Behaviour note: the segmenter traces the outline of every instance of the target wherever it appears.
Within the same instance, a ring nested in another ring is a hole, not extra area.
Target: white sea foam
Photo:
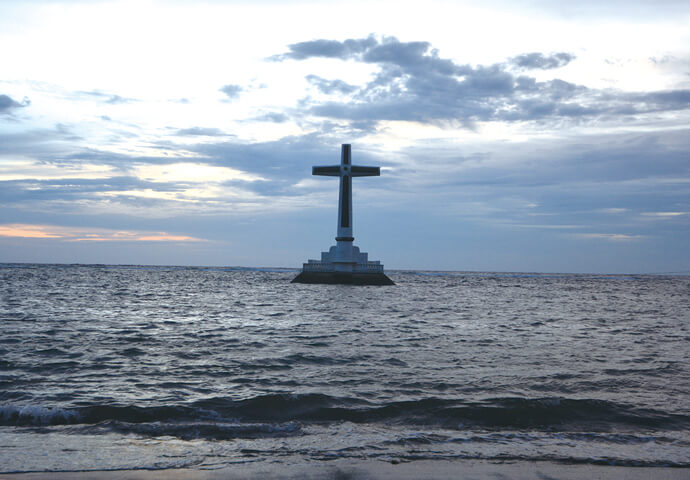
[[[17,406],[13,405],[0,406],[0,418],[3,424],[21,424],[48,425],[58,423],[76,423],[81,417],[79,413],[75,411],[51,407],[46,407],[34,405]]]

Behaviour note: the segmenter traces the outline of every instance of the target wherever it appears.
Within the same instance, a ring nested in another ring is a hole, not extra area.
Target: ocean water
[[[690,277],[411,272],[388,272],[397,285],[389,287],[290,284],[295,271],[219,268],[30,265],[0,264],[0,472],[188,468],[213,469],[239,464],[288,464],[345,459],[366,459],[390,462],[461,459],[548,461],[583,464],[690,467]]]

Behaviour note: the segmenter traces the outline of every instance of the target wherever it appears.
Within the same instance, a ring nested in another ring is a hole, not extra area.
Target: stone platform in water
[[[396,285],[391,279],[382,272],[370,273],[346,272],[323,272],[303,271],[298,276],[293,279],[291,283],[320,284],[340,284],[363,285]]]

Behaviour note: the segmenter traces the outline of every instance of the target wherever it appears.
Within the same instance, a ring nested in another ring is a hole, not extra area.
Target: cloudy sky
[[[0,12],[0,262],[101,263],[297,267],[335,242],[338,181],[310,175],[312,166],[338,164],[341,143],[351,143],[354,164],[382,166],[382,176],[354,179],[354,243],[392,269],[631,273],[690,272],[690,5],[686,1],[654,0],[554,2],[545,0],[464,2],[459,0],[391,1],[4,1]]]

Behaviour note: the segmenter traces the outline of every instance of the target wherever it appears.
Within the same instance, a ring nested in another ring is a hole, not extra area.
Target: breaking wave
[[[509,397],[490,399],[479,402],[430,398],[420,400],[373,404],[363,400],[333,397],[321,394],[271,394],[240,400],[217,397],[179,405],[146,406],[96,405],[65,409],[40,406],[0,406],[0,425],[7,426],[92,425],[110,422],[117,430],[130,428],[141,434],[162,434],[154,429],[133,426],[155,422],[166,423],[173,432],[182,424],[196,428],[201,436],[215,437],[219,432],[280,434],[297,431],[297,423],[331,423],[335,422],[376,423],[417,426],[426,425],[454,429],[474,429],[479,428],[492,430],[537,428],[552,431],[578,431],[604,432],[614,428],[622,432],[649,429],[681,430],[690,428],[690,416],[634,407],[608,401],[588,399],[546,398],[530,399]],[[217,432],[207,426],[224,424]]]

